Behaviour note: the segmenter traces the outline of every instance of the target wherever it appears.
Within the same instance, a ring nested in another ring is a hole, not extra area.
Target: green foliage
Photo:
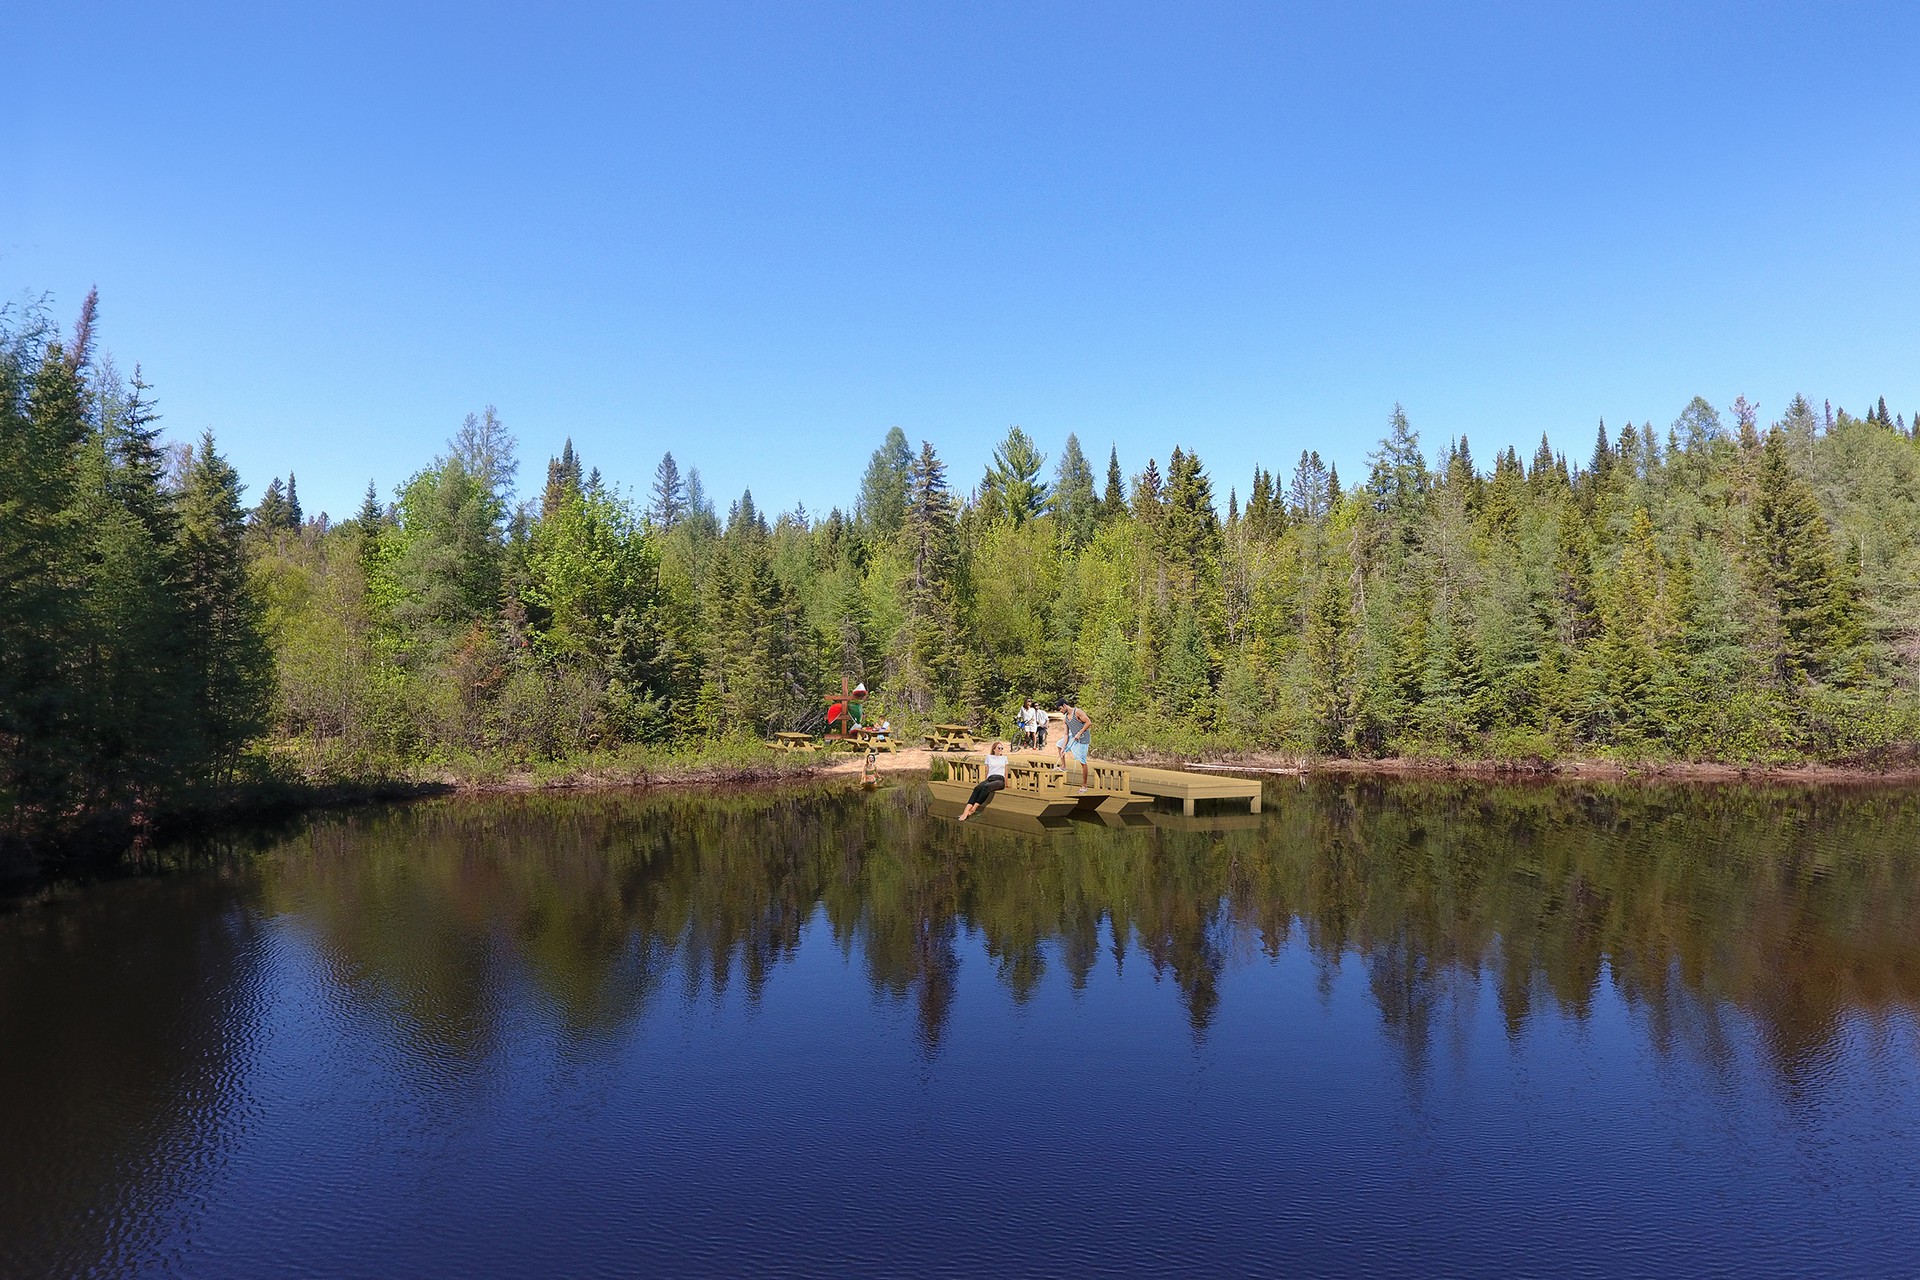
[[[936,717],[1001,728],[1022,700],[1068,698],[1092,711],[1104,743],[1374,755],[1542,757],[1574,752],[1748,760],[1858,756],[1913,737],[1920,720],[1920,444],[1876,405],[1865,420],[1796,399],[1766,432],[1744,399],[1731,406],[1732,431],[1704,400],[1688,404],[1661,442],[1649,424],[1597,431],[1589,466],[1571,466],[1544,436],[1528,463],[1506,448],[1481,472],[1464,437],[1446,441],[1430,465],[1409,417],[1396,405],[1363,484],[1349,493],[1317,451],[1302,450],[1286,482],[1256,466],[1244,510],[1222,522],[1212,477],[1189,448],[1125,481],[1114,449],[1100,490],[1078,439],[1067,437],[1049,487],[1035,441],[1010,429],[973,501],[954,495],[938,453],[893,428],[871,457],[852,514],[767,516],[744,494],[722,524],[695,471],[663,456],[642,514],[566,444],[535,504],[514,505],[514,443],[492,409],[468,419],[443,453],[383,502],[374,485],[350,522],[302,521],[291,475],[244,510],[239,479],[206,438],[166,477],[149,387],[92,359],[93,305],[66,341],[36,311],[7,316],[0,345],[0,783],[10,828],[231,776],[249,742],[271,723],[286,757],[311,770],[389,771],[456,760],[525,766],[821,726],[827,690],[844,676],[873,686],[869,707],[905,733]]]
[[[188,453],[176,484],[165,481],[150,387],[139,376],[123,381],[109,360],[92,355],[97,302],[90,294],[70,342],[60,342],[37,310],[0,318],[0,586],[0,841],[57,839],[74,825],[108,814],[138,817],[195,788],[231,779],[248,744],[265,728],[272,666],[247,568],[239,480],[207,436]]]
[[[979,506],[987,518],[1021,524],[1037,516],[1048,506],[1049,488],[1038,479],[1046,459],[1022,429],[1016,425],[1010,427],[1006,437],[997,447],[980,487]]]

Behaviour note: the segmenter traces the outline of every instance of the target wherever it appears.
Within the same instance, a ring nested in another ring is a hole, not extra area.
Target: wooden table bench
[[[932,730],[924,735],[930,750],[937,752],[954,751],[966,752],[975,749],[975,741],[968,725],[950,723],[933,725]]]
[[[766,745],[776,750],[791,752],[810,751],[816,747],[811,734],[798,732],[778,732],[766,741]]]

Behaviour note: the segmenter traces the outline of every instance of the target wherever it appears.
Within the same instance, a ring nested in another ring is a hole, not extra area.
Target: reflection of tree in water
[[[262,996],[259,933],[231,878],[208,875],[93,886],[73,897],[0,921],[0,1124],[0,1275],[117,1273],[173,1248],[195,1225],[207,1182],[219,1174],[229,1140],[248,1123],[250,1101],[241,1086],[253,1048]]]
[[[1054,962],[1078,991],[1099,967],[1103,925],[1116,974],[1133,951],[1176,985],[1196,1036],[1215,1018],[1228,964],[1256,948],[1276,956],[1290,937],[1309,951],[1328,988],[1347,957],[1361,964],[1385,1029],[1417,1076],[1438,1027],[1484,977],[1511,1035],[1520,1035],[1541,1007],[1583,1020],[1606,973],[1661,1048],[1725,1061],[1729,1007],[1754,1020],[1788,1085],[1823,1062],[1853,1011],[1912,1010],[1920,980],[1920,938],[1915,935],[1920,798],[1899,791],[1322,782],[1273,789],[1261,828],[1221,833],[1085,830],[1053,842],[964,830],[930,819],[915,787],[865,795],[823,790],[448,802],[322,821],[303,839],[315,855],[272,859],[268,885],[276,905],[310,920],[340,980],[391,1001],[413,1033],[469,1060],[484,1053],[509,971],[532,983],[561,1032],[587,1040],[630,1025],[675,975],[689,998],[717,998],[737,982],[754,1001],[817,917],[885,999],[914,1002],[923,1048],[937,1052],[955,992],[964,935],[975,937],[1013,1000],[1029,1000]]]

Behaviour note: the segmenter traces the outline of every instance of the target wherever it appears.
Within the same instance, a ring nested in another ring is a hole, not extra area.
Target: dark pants
[[[969,796],[968,803],[974,805],[982,805],[992,793],[1003,788],[1005,784],[1005,778],[999,775],[991,775],[975,786]]]

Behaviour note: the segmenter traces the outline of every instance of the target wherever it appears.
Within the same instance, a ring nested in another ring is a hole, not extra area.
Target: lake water
[[[160,858],[160,873],[82,886],[0,916],[0,1275],[353,1276],[871,1274],[1920,1275],[1920,791],[1290,783],[1269,786],[1262,818],[1023,836],[936,818],[921,787],[448,801],[345,814]]]

